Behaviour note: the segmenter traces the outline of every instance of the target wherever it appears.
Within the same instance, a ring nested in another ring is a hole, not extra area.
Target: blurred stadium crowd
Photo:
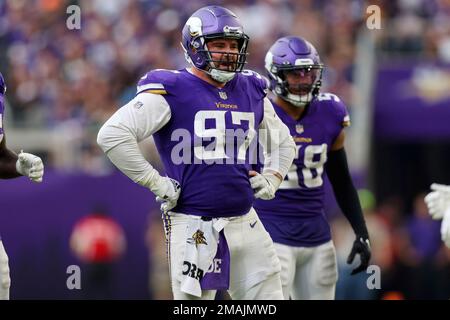
[[[147,71],[156,68],[180,69],[187,66],[179,43],[182,26],[192,12],[204,5],[216,3],[231,9],[239,16],[250,38],[249,68],[264,74],[263,63],[265,52],[279,36],[293,34],[305,37],[317,47],[325,64],[325,88],[343,98],[351,110],[356,107],[352,102],[356,34],[367,23],[365,10],[370,3],[380,5],[383,19],[382,30],[377,31],[377,55],[382,61],[408,58],[433,59],[450,63],[450,0],[406,0],[388,1],[336,0],[234,0],[216,1],[194,0],[103,1],[99,0],[72,1],[54,0],[0,0],[0,66],[7,83],[8,126],[20,130],[30,129],[49,130],[68,125],[83,131],[79,157],[90,160],[80,162],[79,170],[92,170],[91,163],[103,158],[94,141],[100,125],[117,109],[133,97],[138,79]],[[432,221],[427,214],[422,194],[418,194],[413,205],[413,212],[407,212],[400,199],[394,198],[376,204],[371,197],[365,199],[368,227],[372,237],[373,251],[372,263],[380,266],[382,273],[381,290],[367,290],[365,283],[350,277],[344,260],[353,240],[347,221],[334,214],[333,229],[339,254],[340,279],[338,283],[337,298],[369,299],[390,298],[450,298],[450,251],[441,244],[439,237],[439,222]],[[79,5],[81,9],[81,30],[68,30],[66,24],[68,5]],[[163,248],[162,227],[160,242],[154,247]],[[162,292],[154,292],[152,296],[166,298]],[[52,166],[50,154],[47,165]],[[153,259],[162,263],[164,259]],[[153,284],[159,288],[165,285]]]

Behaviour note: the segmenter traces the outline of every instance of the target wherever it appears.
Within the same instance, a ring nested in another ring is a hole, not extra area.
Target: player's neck
[[[299,120],[303,113],[305,109],[304,107],[298,107],[294,106],[288,102],[277,96],[275,99],[275,103],[283,109],[289,116],[295,120]]]
[[[212,85],[218,88],[222,88],[227,84],[225,83],[219,82],[211,78],[211,76],[210,76],[204,72],[196,68],[192,67],[187,69],[188,71],[189,72],[194,75]]]

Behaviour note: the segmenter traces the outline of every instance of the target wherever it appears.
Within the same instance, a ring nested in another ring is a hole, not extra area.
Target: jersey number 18
[[[300,187],[313,188],[319,187],[323,185],[323,181],[322,176],[324,168],[324,165],[327,159],[327,144],[319,145],[309,145],[305,147],[303,155],[303,161],[304,167],[300,170],[295,163],[301,154],[300,151],[301,145],[297,145],[297,155],[285,179],[280,185],[280,189],[295,189]]]

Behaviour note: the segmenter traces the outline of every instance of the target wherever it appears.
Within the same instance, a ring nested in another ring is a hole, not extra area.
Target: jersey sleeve
[[[143,93],[150,93],[162,95],[173,93],[173,88],[175,84],[176,80],[176,74],[178,71],[169,70],[161,69],[156,69],[147,73],[138,81],[136,95]]]
[[[264,98],[264,113],[263,120],[259,128],[260,132],[259,138],[264,150],[264,170],[269,170],[277,172],[284,178],[293,162],[295,155],[296,146],[288,128],[277,115],[272,104],[268,98]]]

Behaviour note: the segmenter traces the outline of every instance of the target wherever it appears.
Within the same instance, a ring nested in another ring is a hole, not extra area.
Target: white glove
[[[266,173],[260,174],[255,171],[250,171],[249,173],[251,177],[249,180],[252,188],[254,190],[254,194],[255,198],[260,198],[264,200],[270,200],[275,197],[275,193],[280,185],[282,181],[279,177],[272,173]]]
[[[439,184],[433,183],[430,187],[433,191],[428,194],[424,199],[427,205],[429,213],[433,219],[438,220],[443,218],[444,214],[449,207],[450,209],[450,186]]]
[[[442,240],[449,249],[450,247],[450,208],[445,211],[441,226],[441,238]]]
[[[179,183],[175,180],[168,177],[164,177],[158,176],[156,181],[152,183],[152,187],[149,189],[157,196],[156,201],[162,203],[160,208],[163,212],[167,212],[175,207],[181,192],[181,188]]]
[[[20,174],[27,177],[32,181],[38,183],[42,182],[44,173],[44,166],[41,158],[32,154],[21,151],[18,156],[18,159],[16,163],[16,171]]]

